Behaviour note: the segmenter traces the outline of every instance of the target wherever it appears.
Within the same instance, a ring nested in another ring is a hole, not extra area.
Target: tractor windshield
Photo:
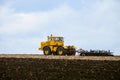
[[[63,37],[57,37],[56,36],[55,41],[63,41]]]
[[[52,41],[63,41],[63,37],[50,37],[49,36],[48,41],[54,40]]]

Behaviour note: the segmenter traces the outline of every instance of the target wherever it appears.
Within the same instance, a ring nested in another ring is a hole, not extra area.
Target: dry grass
[[[58,56],[50,55],[48,56],[36,54],[0,54],[0,58],[33,58],[46,59],[66,59],[70,60],[68,59],[82,60],[107,60],[120,61],[120,56]]]

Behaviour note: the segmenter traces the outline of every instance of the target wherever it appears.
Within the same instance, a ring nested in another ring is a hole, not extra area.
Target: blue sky
[[[65,37],[65,44],[68,45],[74,45],[78,48],[81,48],[89,50],[90,49],[100,49],[109,50],[113,51],[115,55],[120,55],[120,15],[119,17],[120,11],[120,1],[118,0],[0,0],[0,53],[40,53],[41,55],[42,51],[38,51],[39,45],[40,47],[39,43],[46,40],[46,36],[50,35],[51,34]]]

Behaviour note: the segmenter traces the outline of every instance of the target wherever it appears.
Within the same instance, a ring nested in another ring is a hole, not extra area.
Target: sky
[[[110,50],[112,51],[114,55],[120,55],[120,0],[0,0],[0,54],[16,53],[19,54],[30,54],[34,53],[43,54],[42,51],[37,50],[40,46],[40,42],[45,41],[47,40],[47,36],[51,35],[52,34],[56,36],[64,36],[65,45],[75,45],[78,49],[82,48],[88,50],[93,49],[98,50],[96,49],[105,50]]]

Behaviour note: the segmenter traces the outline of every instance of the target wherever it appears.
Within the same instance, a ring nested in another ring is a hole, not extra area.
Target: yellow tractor
[[[46,37],[49,39],[45,42],[41,42],[41,48],[40,46],[39,50],[43,50],[44,55],[53,55],[51,54],[56,55],[75,55],[76,51],[76,50],[75,46],[64,46],[64,42],[63,37],[57,36],[51,36],[53,35]]]

